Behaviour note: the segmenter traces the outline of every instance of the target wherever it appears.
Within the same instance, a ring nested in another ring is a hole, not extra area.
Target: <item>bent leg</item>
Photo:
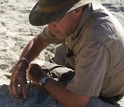
[[[67,60],[66,55],[68,51],[68,47],[67,44],[64,44],[60,45],[60,46],[56,48],[55,55],[56,56],[52,59],[56,64],[63,65],[70,68],[70,66]]]

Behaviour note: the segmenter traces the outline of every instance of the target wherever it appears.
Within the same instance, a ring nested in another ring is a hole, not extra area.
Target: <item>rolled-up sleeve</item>
[[[51,44],[52,43],[56,43],[57,44],[66,42],[63,40],[61,40],[56,37],[56,36],[51,34],[47,27],[46,28],[45,27],[43,31],[40,35],[40,36],[42,39],[43,40],[46,42]]]

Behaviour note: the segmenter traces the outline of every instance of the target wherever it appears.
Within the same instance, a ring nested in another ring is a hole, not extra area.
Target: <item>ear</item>
[[[75,9],[74,12],[75,16],[80,16],[82,13],[82,7]]]

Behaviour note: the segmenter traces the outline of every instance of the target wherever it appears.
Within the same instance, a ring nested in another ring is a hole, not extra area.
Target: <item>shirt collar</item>
[[[70,35],[72,39],[73,39],[77,38],[79,34],[81,29],[86,21],[92,14],[93,10],[96,10],[100,8],[104,8],[102,7],[101,7],[100,3],[96,2],[95,2],[91,4],[87,4],[89,5],[85,8],[85,11],[84,9],[81,16],[81,20],[80,20],[77,28],[74,33]]]
[[[81,29],[82,31],[83,26],[92,15],[94,11],[95,10],[99,10],[97,9],[103,8],[100,3],[96,2],[95,2],[91,4],[87,4],[89,5],[84,9],[86,10],[83,10],[80,21],[79,22],[78,26],[74,33],[69,36],[66,38],[66,42],[68,42],[68,44],[72,44],[73,40],[75,40],[80,34]]]
[[[74,33],[67,37],[65,40],[67,42],[69,47],[71,48],[71,45],[73,45],[73,40],[74,40],[78,37],[81,30],[83,26],[86,21],[90,16],[91,12],[91,4],[87,4],[89,5],[84,9],[86,10],[83,10],[80,21],[79,22],[78,26]]]
[[[79,34],[81,29],[83,26],[86,20],[90,17],[91,11],[91,4],[89,4],[85,9],[85,11],[84,9],[82,13],[81,20],[79,22],[78,26],[74,33],[72,37],[73,37],[74,40],[77,36],[78,37]]]

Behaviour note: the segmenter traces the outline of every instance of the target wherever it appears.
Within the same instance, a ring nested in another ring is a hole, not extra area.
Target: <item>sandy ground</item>
[[[9,73],[14,65],[17,61],[23,49],[30,39],[31,39],[36,35],[40,33],[44,27],[45,26],[40,27],[36,27],[29,24],[28,20],[28,16],[30,11],[36,2],[38,0],[0,0],[0,43],[0,106],[2,103],[2,106],[0,107],[16,107],[18,104],[19,102],[20,106],[21,107],[22,107],[21,102],[22,104],[22,102],[15,99],[13,102],[13,100],[9,100],[11,97],[7,89],[7,85],[9,84],[9,81],[4,74]],[[123,26],[124,26],[124,0],[96,0],[100,2],[111,11],[113,15],[115,15]],[[53,57],[53,51],[55,46],[53,45],[51,45],[46,49],[38,56],[37,60],[39,60],[39,59],[44,61],[52,57]],[[31,100],[27,103],[23,104],[23,106],[24,107],[28,107]],[[120,104],[124,107],[124,99],[120,101]],[[5,96],[6,94],[6,98],[4,101],[3,99]],[[10,106],[10,103],[9,105],[7,104],[11,102],[12,102]],[[35,107],[40,107],[39,105],[35,106]],[[33,105],[29,107],[34,107]]]

